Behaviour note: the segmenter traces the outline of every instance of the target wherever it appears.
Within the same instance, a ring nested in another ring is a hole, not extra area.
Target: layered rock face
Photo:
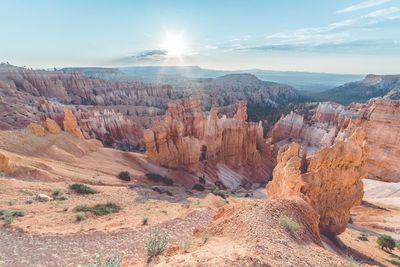
[[[368,168],[369,166],[368,178],[373,179],[390,182],[400,182],[400,171],[398,167],[400,163],[399,157],[400,153],[400,101],[380,98],[370,100],[367,104],[352,104],[346,107],[334,103],[328,102],[320,103],[316,109],[312,112],[313,116],[309,119],[305,119],[305,117],[294,112],[282,117],[275,125],[269,133],[270,141],[273,147],[273,150],[276,155],[280,147],[287,143],[294,142],[300,144],[300,151],[307,151],[308,157],[320,149],[332,145],[335,140],[343,140],[356,127],[362,127],[366,134],[366,138],[371,150],[370,156],[368,160]],[[379,81],[379,78],[375,81],[372,76],[370,83]]]
[[[381,99],[374,100],[371,100],[367,105],[355,106],[352,108],[358,112],[358,122],[365,131],[371,150],[371,155],[368,160],[368,164],[369,170],[368,177],[374,179],[390,182],[400,182],[400,113],[400,101],[389,101]]]
[[[149,106],[166,104],[165,98],[169,98],[172,93],[172,88],[167,85],[158,85],[109,81],[98,79],[91,79],[78,73],[64,73],[60,71],[53,71],[31,70],[10,66],[1,65],[0,80],[3,80],[1,88],[18,89],[35,96],[41,96],[49,98],[54,98],[63,103],[68,104],[115,105],[147,105]]]
[[[31,123],[41,123],[47,118],[53,119],[63,129],[64,108],[69,108],[77,121],[78,126],[84,138],[96,138],[102,141],[105,145],[132,151],[144,151],[144,146],[142,130],[149,127],[164,114],[171,100],[197,95],[203,100],[202,105],[203,110],[207,109],[212,106],[224,106],[220,113],[230,114],[229,105],[235,104],[241,100],[247,100],[254,104],[260,102],[275,106],[300,97],[290,86],[262,81],[251,75],[229,75],[214,79],[190,79],[188,83],[182,82],[185,86],[179,85],[174,91],[171,86],[138,82],[123,82],[93,78],[71,71],[49,71],[28,69],[0,63],[0,111],[3,116],[0,119],[0,130],[24,129]]]
[[[146,145],[147,153],[151,159],[161,165],[173,168],[179,168],[196,173],[200,173],[200,168],[205,166],[202,162],[207,161],[207,165],[222,164],[234,169],[238,169],[247,166],[254,166],[254,173],[257,173],[257,169],[262,163],[261,154],[264,140],[262,136],[262,126],[258,124],[245,122],[247,118],[246,105],[243,101],[237,105],[237,110],[235,114],[232,118],[227,118],[225,115],[219,118],[217,108],[213,108],[208,115],[202,112],[200,108],[201,106],[199,98],[179,100],[170,104],[163,121],[157,122],[152,127],[144,132],[144,138]]]
[[[277,164],[273,172],[273,179],[267,186],[267,193],[269,197],[276,198],[283,198],[295,195],[301,196],[313,207],[320,216],[320,221],[319,226],[321,231],[336,234],[340,234],[345,230],[350,214],[351,207],[360,204],[363,196],[363,185],[361,180],[367,176],[368,170],[367,160],[369,155],[369,149],[365,139],[365,131],[361,128],[357,128],[350,137],[346,138],[342,141],[338,140],[331,146],[321,149],[308,159],[301,153],[299,144],[293,143],[283,146],[280,150],[277,159]]]
[[[326,147],[332,145],[337,133],[337,126],[330,122],[325,124],[313,123],[312,124],[305,120],[303,116],[295,113],[294,111],[283,117],[274,125],[269,134],[271,140],[269,141],[273,144],[275,153],[276,153],[282,145],[293,141],[302,145],[302,147],[309,155],[316,151],[322,147]]]

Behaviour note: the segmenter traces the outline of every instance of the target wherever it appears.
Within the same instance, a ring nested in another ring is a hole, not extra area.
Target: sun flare
[[[182,33],[177,33],[167,32],[161,46],[162,48],[163,49],[167,51],[167,56],[170,57],[181,57],[185,55],[188,49],[188,44],[184,37]]]

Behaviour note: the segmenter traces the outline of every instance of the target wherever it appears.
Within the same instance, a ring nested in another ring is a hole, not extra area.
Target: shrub
[[[87,205],[79,205],[74,208],[74,212],[90,212],[92,211],[92,207],[91,207]]]
[[[76,215],[76,221],[80,222],[86,220],[86,216],[85,215],[83,212],[78,212]]]
[[[166,233],[162,232],[157,228],[151,228],[150,230],[149,237],[146,244],[147,253],[148,257],[152,257],[161,255],[165,250],[168,243]]]
[[[300,225],[294,220],[290,217],[286,216],[284,216],[280,218],[279,222],[282,227],[288,232],[292,234],[296,232],[300,229]]]
[[[55,189],[54,189],[52,194],[54,198],[55,197],[63,195],[62,194],[62,190],[58,188],[57,188]]]
[[[396,245],[394,240],[391,236],[383,234],[384,235],[380,235],[377,240],[377,244],[381,247],[381,249],[385,250],[386,249],[393,250]]]
[[[14,221],[14,217],[10,216],[4,216],[2,219],[4,220],[5,224],[10,224]]]
[[[205,178],[203,177],[199,177],[199,183],[201,184],[205,184],[206,182]]]
[[[200,184],[197,184],[193,185],[192,189],[195,190],[200,191],[204,191],[205,189],[206,188],[202,185]]]
[[[226,199],[226,195],[224,191],[218,189],[220,188],[216,187],[212,190],[212,194],[217,195],[215,196],[220,196],[221,198]]]
[[[118,204],[111,202],[109,202],[105,204],[97,204],[93,206],[84,205],[80,205],[74,208],[74,211],[77,212],[91,212],[98,216],[106,215],[109,214],[119,212],[121,208]]]
[[[121,208],[118,204],[111,202],[109,202],[105,204],[98,204],[93,207],[93,212],[97,215],[104,215],[118,212],[122,209]]]
[[[62,190],[58,188],[54,189],[52,194],[53,198],[53,200],[57,200],[61,201],[68,200],[68,197],[64,195]]]
[[[187,253],[191,246],[191,241],[187,239],[186,239],[180,242],[180,248],[183,252]]]
[[[368,241],[368,237],[367,234],[363,233],[362,233],[358,236],[358,240],[363,241]]]
[[[97,193],[97,191],[90,187],[86,185],[78,183],[77,183],[70,185],[70,187],[69,188],[75,192],[81,194],[93,194]]]
[[[125,181],[131,181],[131,174],[127,171],[122,171],[118,174],[118,178]]]
[[[25,216],[25,212],[21,211],[14,211],[4,210],[0,210],[0,219],[4,221],[7,224],[11,224],[14,220],[15,217],[21,217]]]
[[[121,257],[117,256],[111,257],[107,259],[107,260],[103,262],[100,255],[98,254],[97,253],[95,261],[96,262],[83,265],[79,265],[77,266],[88,267],[119,267],[121,262]]]
[[[204,232],[206,233],[203,233],[202,238],[203,244],[207,243],[209,239],[209,235],[208,232]]]
[[[161,182],[165,185],[168,186],[172,186],[173,184],[173,180],[167,177],[162,176],[157,174],[151,173],[146,173],[145,176],[150,180],[154,182]]]
[[[148,221],[149,221],[148,217],[144,217],[142,220],[142,225],[148,225]]]

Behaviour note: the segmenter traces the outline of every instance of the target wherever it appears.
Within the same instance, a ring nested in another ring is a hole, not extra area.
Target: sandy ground
[[[360,254],[360,258],[370,258],[377,262],[383,266],[400,266],[400,252],[397,248],[390,253],[382,250],[378,247],[376,241],[377,237],[382,234],[387,234],[400,241],[400,183],[389,183],[365,179],[364,182],[364,197],[362,205],[355,207],[351,210],[351,214],[352,224],[349,224],[347,230],[338,237],[343,244],[348,249],[350,253]],[[357,238],[363,233],[368,236],[368,241],[362,241]]]

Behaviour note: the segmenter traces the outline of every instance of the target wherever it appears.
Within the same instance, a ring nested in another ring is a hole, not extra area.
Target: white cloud
[[[396,15],[400,14],[400,7],[391,7],[387,8],[374,11],[363,16],[361,17],[366,18],[376,18],[387,17],[389,18],[393,16],[391,15]],[[389,16],[390,15],[392,16]]]
[[[351,12],[367,8],[376,6],[381,5],[385,3],[392,1],[390,0],[366,0],[368,1],[364,1],[358,4],[353,5],[337,11],[337,13],[344,13]]]

